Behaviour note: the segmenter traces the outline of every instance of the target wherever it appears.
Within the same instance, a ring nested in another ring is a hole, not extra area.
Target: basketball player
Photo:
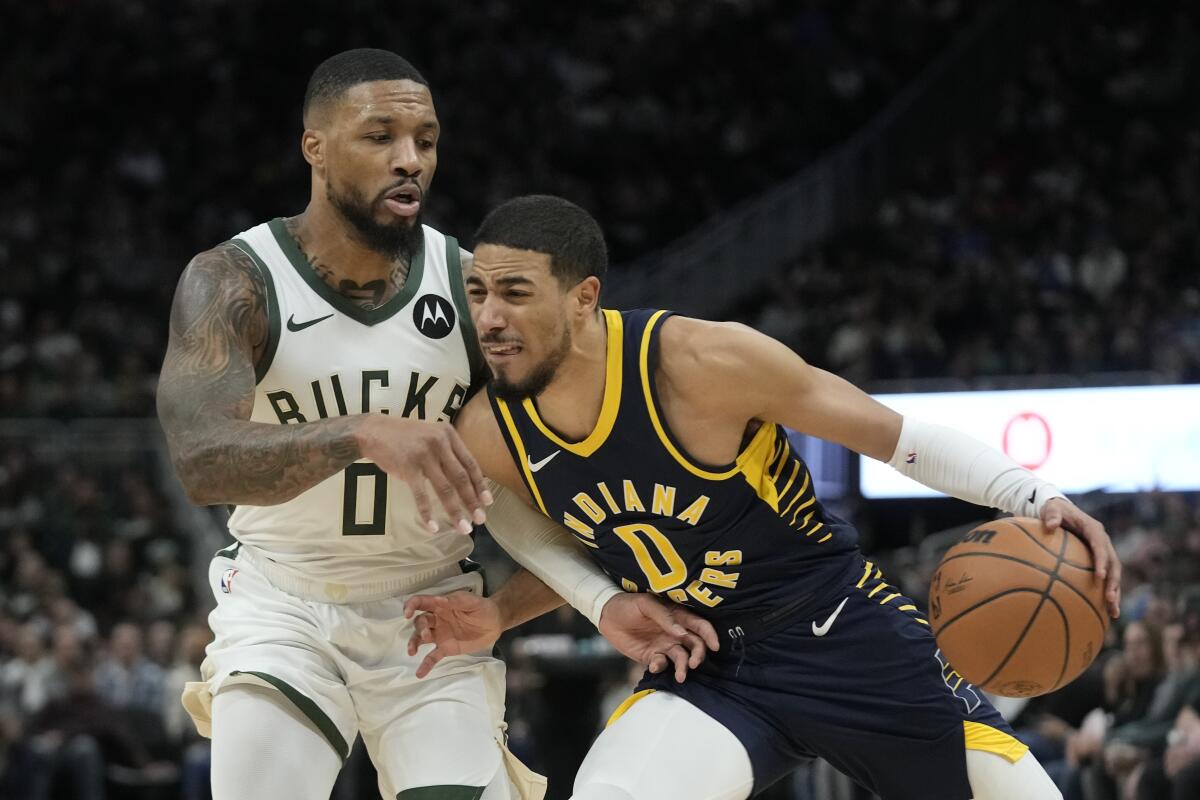
[[[202,670],[205,681],[185,693],[185,705],[213,740],[212,783],[215,800],[252,797],[326,800],[355,735],[361,732],[387,800],[471,800],[512,797],[508,771],[522,796],[539,797],[538,781],[503,749],[503,665],[483,650],[447,660],[424,682],[413,676],[419,662],[404,652],[411,628],[401,611],[410,592],[482,591],[482,578],[467,565],[472,525],[488,521],[499,539],[520,542],[536,512],[484,514],[490,498],[477,465],[449,424],[467,394],[479,353],[463,294],[460,250],[455,240],[419,223],[437,161],[439,127],[427,82],[406,60],[385,51],[353,49],[323,62],[310,78],[304,106],[303,155],[311,166],[311,200],[303,214],[258,225],[194,259],[180,279],[159,390],[159,412],[177,473],[193,502],[236,505],[228,525],[237,542],[213,560],[209,577],[218,605],[209,619],[215,636]],[[681,625],[705,626],[652,605],[634,606],[564,533],[538,532],[538,549],[552,548],[552,586],[588,615],[621,651],[664,669],[670,659],[678,677],[700,658],[703,645]],[[562,604],[551,590],[525,572],[500,591],[496,604],[513,623]]]
[[[820,506],[806,465],[790,447],[783,426],[826,439],[886,462],[917,481],[958,497],[1070,528],[1087,540],[1105,582],[1110,614],[1118,614],[1120,566],[1104,528],[1039,478],[983,444],[943,427],[901,417],[841,379],[805,363],[786,347],[746,327],[672,316],[668,311],[600,311],[598,304],[607,259],[601,231],[585,211],[559,198],[532,195],[500,205],[482,222],[467,283],[468,301],[492,375],[488,396],[476,395],[455,423],[486,475],[548,516],[570,528],[584,547],[628,591],[661,594],[710,618],[723,644],[683,685],[649,673],[595,743],[576,777],[576,800],[733,800],[760,790],[816,754],[887,800],[1038,800],[1061,796],[1045,772],[983,696],[944,664],[922,612],[858,552],[855,529]],[[479,598],[457,595],[409,600],[408,613],[422,611],[413,643],[436,643],[428,662],[453,649],[467,619],[497,619]],[[468,634],[486,642],[479,625]]]

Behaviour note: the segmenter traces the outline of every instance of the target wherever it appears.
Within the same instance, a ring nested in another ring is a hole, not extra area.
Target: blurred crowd
[[[184,682],[196,679],[210,634],[199,609],[191,565],[191,542],[174,527],[155,463],[141,455],[93,463],[64,454],[37,454],[19,439],[0,443],[0,798],[7,800],[94,799],[106,797],[179,798],[179,785],[191,782],[190,799],[207,786],[207,750],[198,740],[178,700]]]
[[[380,45],[408,55],[433,83],[445,132],[429,221],[465,239],[493,203],[532,190],[566,195],[597,213],[617,261],[642,254],[789,176],[862,124],[980,11],[959,0],[723,0],[542,4],[527,0],[415,6],[350,0],[324,10],[319,25],[283,2],[55,0],[6,8],[5,30],[16,31],[0,64],[0,271],[0,416],[150,416],[173,284],[188,257],[263,219],[301,210],[309,188],[297,147],[303,79],[321,58],[349,46]],[[814,249],[786,270],[755,304],[733,312],[857,383],[1111,372],[1152,373],[1158,381],[1200,382],[1200,14],[1189,3],[1072,0],[1077,22],[1029,50],[1022,75],[1003,90],[986,136],[944,151],[934,142],[908,188],[889,197],[869,222]],[[187,532],[177,529],[163,475],[145,458],[103,463],[37,453],[20,439],[0,440],[0,799],[206,797],[207,751],[177,702],[183,682],[195,679],[209,637]],[[1012,710],[1016,725],[1071,800],[1146,800],[1200,796],[1200,509],[1194,496],[1146,494],[1093,510],[1107,523],[1126,566],[1124,613],[1092,671],[1061,692]],[[598,727],[636,676],[579,618],[567,612],[542,619],[507,639],[512,747],[562,788]],[[921,601],[935,561],[884,556],[904,590]],[[359,751],[334,795],[349,798],[374,791]],[[812,773],[803,772],[768,797],[813,799]],[[481,557],[499,561],[485,539]]]
[[[533,0],[403,4],[349,0],[322,8],[318,19],[281,1],[190,0],[167,4],[146,0],[55,0],[6,7],[4,29],[10,33],[0,65],[0,180],[0,269],[6,277],[0,304],[0,407],[6,415],[100,416],[149,414],[175,280],[189,257],[262,220],[302,211],[309,190],[308,169],[298,150],[303,85],[318,62],[341,49],[365,45],[391,48],[407,56],[431,80],[444,132],[427,221],[466,241],[489,208],[516,194],[545,191],[572,198],[599,216],[618,263],[664,243],[792,173],[865,122],[973,16],[978,4],[951,0],[720,0],[544,4]]]
[[[977,384],[986,376],[1081,375],[1102,372],[1153,372],[1164,382],[1200,382],[1200,103],[1200,10],[1191,3],[1159,2],[1132,4],[1078,0],[1069,23],[1026,54],[1023,73],[1003,89],[985,134],[946,151],[933,144],[908,187],[888,198],[869,222],[815,248],[791,266],[743,318],[788,343],[806,357],[858,383],[944,377]]]

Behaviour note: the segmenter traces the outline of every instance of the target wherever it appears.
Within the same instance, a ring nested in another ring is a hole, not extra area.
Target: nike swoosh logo
[[[554,452],[542,459],[536,462],[532,461],[531,457],[527,454],[527,461],[530,472],[535,473],[540,470],[562,451],[560,450],[555,450]]]
[[[1031,505],[1035,505],[1037,489],[1035,488],[1027,502]]]
[[[830,629],[834,621],[848,600],[848,596],[841,601],[838,606],[826,620],[822,625],[818,626],[815,620],[812,624],[812,630],[814,635],[820,637],[825,635]]]
[[[332,313],[325,316],[299,323],[295,322],[294,315],[289,316],[286,325],[289,331],[296,332],[300,331],[332,317]]]

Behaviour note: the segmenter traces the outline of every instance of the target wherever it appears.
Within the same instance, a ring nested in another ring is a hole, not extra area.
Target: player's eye
[[[430,140],[420,140],[418,143],[421,148],[426,150],[430,150],[435,147],[435,143]]]
[[[390,135],[383,133],[375,133],[373,134],[368,134],[366,137],[372,141],[381,143],[386,142],[390,140]]]

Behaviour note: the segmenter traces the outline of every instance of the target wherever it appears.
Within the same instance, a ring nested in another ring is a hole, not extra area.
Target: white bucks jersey
[[[364,310],[337,293],[315,274],[281,219],[246,230],[232,241],[254,259],[267,284],[270,336],[258,370],[252,421],[271,424],[299,424],[338,416],[375,412],[416,419],[449,421],[461,405],[480,361],[466,304],[457,241],[425,226],[423,250],[414,257],[403,291],[376,309]],[[420,524],[409,486],[362,459],[287,502],[272,506],[238,506],[228,523],[232,534],[240,541],[302,577],[345,584],[362,584],[408,578],[465,558],[472,543],[444,519],[437,535]]]

